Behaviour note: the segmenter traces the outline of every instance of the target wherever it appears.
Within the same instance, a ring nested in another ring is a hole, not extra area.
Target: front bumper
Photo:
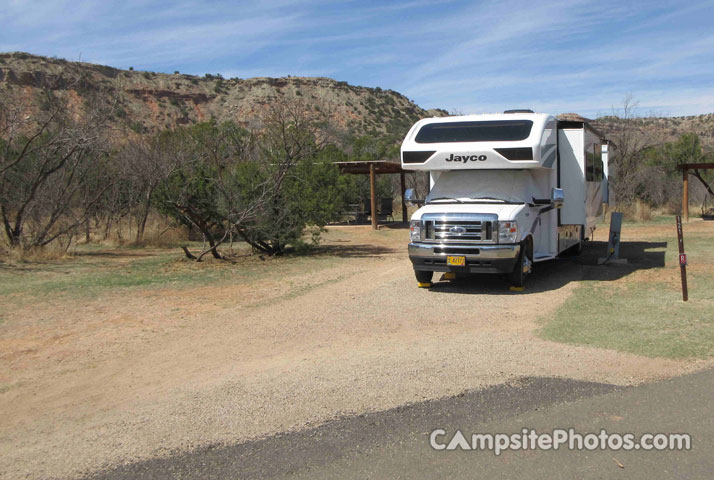
[[[479,273],[512,273],[520,252],[520,245],[515,244],[507,245],[486,245],[472,246],[417,243],[410,243],[408,247],[409,257],[415,270],[423,271],[446,272]],[[462,267],[448,266],[445,261],[447,256],[466,256],[466,265]]]

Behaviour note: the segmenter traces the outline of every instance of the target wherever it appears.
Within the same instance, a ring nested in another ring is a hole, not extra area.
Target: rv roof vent
[[[534,111],[529,109],[513,109],[511,110],[506,110],[502,113],[506,114],[510,114],[527,113],[534,113]]]

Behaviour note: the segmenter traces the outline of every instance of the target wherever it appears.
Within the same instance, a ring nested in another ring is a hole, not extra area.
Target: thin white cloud
[[[121,67],[195,73],[222,72],[224,76],[263,76],[304,75],[329,76],[355,83],[400,91],[425,107],[455,108],[465,111],[500,110],[507,107],[530,106],[538,109],[604,111],[630,91],[646,105],[676,113],[711,111],[711,80],[714,75],[714,39],[710,26],[711,0],[694,0],[683,6],[673,0],[655,0],[646,3],[605,0],[596,4],[582,0],[483,0],[475,2],[460,0],[401,0],[379,4],[355,1],[306,0],[298,3],[287,0],[248,2],[184,0],[134,0],[97,2],[89,0],[6,0],[0,4],[0,50],[21,50],[41,54],[93,61]]]

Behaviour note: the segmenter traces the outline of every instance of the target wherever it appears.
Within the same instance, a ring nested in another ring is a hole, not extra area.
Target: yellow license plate
[[[465,266],[465,256],[447,256],[447,265],[452,266]]]

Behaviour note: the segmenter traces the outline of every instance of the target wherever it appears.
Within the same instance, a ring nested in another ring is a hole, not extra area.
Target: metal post
[[[377,217],[378,214],[377,209],[376,192],[375,167],[374,163],[369,165],[370,181],[371,207],[371,222],[373,230],[378,228]]]
[[[688,171],[685,167],[683,170],[683,186],[682,205],[682,209],[685,222],[688,222],[689,218],[688,203]]]
[[[405,192],[406,188],[405,181],[405,173],[401,171],[400,176],[401,197],[402,213],[402,222],[407,222],[407,206],[405,202]]]
[[[686,274],[687,257],[684,251],[682,225],[681,216],[676,216],[677,233],[678,237],[679,259],[681,275],[683,301],[688,301],[688,292]]]
[[[623,216],[621,212],[612,212],[611,216],[610,229],[610,234],[608,244],[608,254],[614,259],[619,259],[620,239],[622,220]]]
[[[611,212],[610,231],[606,256],[598,259],[598,265],[602,265],[606,263],[611,263],[622,264],[627,263],[627,259],[620,259],[619,256],[622,219],[622,212]]]

